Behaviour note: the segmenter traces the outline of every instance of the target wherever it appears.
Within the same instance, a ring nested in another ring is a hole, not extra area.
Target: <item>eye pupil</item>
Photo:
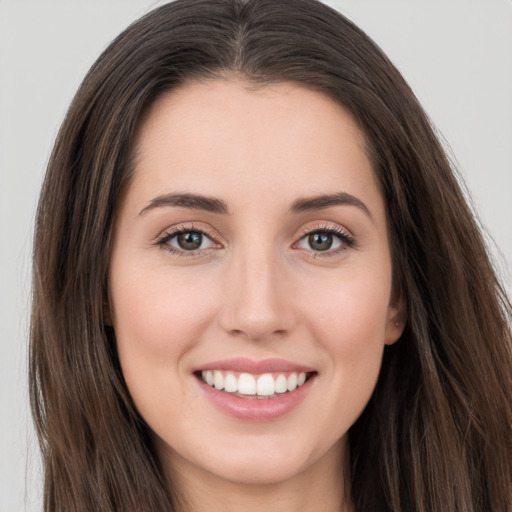
[[[326,233],[316,232],[318,233],[313,233],[309,235],[308,241],[311,248],[316,251],[325,251],[331,248],[333,241],[333,237],[331,233]]]
[[[184,250],[194,250],[199,249],[202,243],[202,239],[203,235],[198,232],[186,232],[180,233],[177,237],[177,241],[180,248]]]

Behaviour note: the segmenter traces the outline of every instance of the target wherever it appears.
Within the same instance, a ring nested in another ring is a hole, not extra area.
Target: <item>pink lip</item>
[[[231,358],[233,359],[222,360],[211,362],[195,369],[193,373],[204,370],[220,370],[254,374],[256,375],[275,372],[303,372],[308,373],[316,371],[312,368],[301,365],[282,359],[277,359],[253,360],[246,358]]]
[[[281,359],[252,360],[247,358],[233,358],[229,359],[210,362],[194,370],[198,384],[208,400],[219,409],[230,416],[243,421],[261,422],[274,420],[286,415],[294,409],[304,400],[317,377],[316,372],[313,368]],[[235,394],[216,389],[203,382],[197,374],[207,370],[219,370],[253,374],[258,375],[266,373],[291,372],[303,372],[313,374],[303,385],[290,392],[279,394],[271,398],[262,399],[241,397]]]
[[[243,398],[228,392],[218,390],[210,386],[198,378],[197,381],[200,386],[201,390],[210,401],[220,410],[230,416],[243,421],[258,422],[272,421],[284,416],[289,413],[298,406],[304,400],[317,377],[313,376],[301,386],[292,391],[277,395],[275,398],[262,399],[252,398]]]

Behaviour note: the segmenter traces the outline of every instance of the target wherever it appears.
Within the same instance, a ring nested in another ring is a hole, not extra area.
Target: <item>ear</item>
[[[405,309],[405,304],[402,297],[398,298],[400,299],[394,300],[388,309],[387,321],[385,335],[385,344],[390,345],[396,342],[402,334],[406,325],[407,317]]]

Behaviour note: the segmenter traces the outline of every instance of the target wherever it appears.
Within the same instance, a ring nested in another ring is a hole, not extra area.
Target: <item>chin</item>
[[[264,433],[243,438],[217,439],[217,443],[211,438],[207,445],[190,453],[173,453],[181,461],[176,465],[177,459],[170,461],[172,467],[178,467],[184,464],[189,468],[194,467],[207,478],[218,479],[226,483],[241,485],[276,485],[291,482],[307,474],[309,470],[322,465],[327,460],[329,464],[339,465],[341,440],[334,440],[334,444],[326,443],[324,438],[315,442],[308,438],[309,443],[304,439],[298,439],[290,435],[286,440],[281,436],[266,436]],[[332,453],[333,457],[325,456]]]
[[[212,467],[210,471],[214,476],[228,482],[239,485],[276,485],[292,480],[298,475],[303,472],[305,463],[301,464],[297,461],[273,456],[267,457],[260,457],[259,460],[232,460],[224,458],[220,466]]]

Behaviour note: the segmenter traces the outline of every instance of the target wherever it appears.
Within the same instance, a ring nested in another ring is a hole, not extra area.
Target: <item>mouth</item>
[[[204,383],[213,388],[219,391],[223,391],[239,398],[263,400],[279,398],[292,392],[300,388],[313,377],[317,373],[313,371],[308,372],[300,371],[276,372],[270,372],[259,374],[244,372],[227,371],[219,369],[198,370],[193,374]]]
[[[305,401],[307,396],[311,393],[319,373],[313,368],[282,359],[274,359],[255,360],[234,357],[230,359],[209,362],[194,369],[193,374],[205,398],[213,404],[217,409],[229,416],[245,422],[262,422],[273,421],[288,416]]]

